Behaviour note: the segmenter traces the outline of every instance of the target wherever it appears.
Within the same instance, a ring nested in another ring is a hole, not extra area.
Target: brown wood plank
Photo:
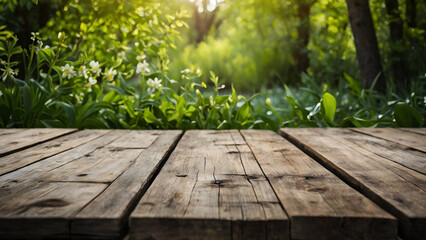
[[[399,233],[403,238],[412,239],[422,239],[426,234],[426,197],[426,176],[423,174],[405,167],[402,165],[373,153],[334,134],[339,130],[331,129],[281,129],[281,134],[288,139],[306,151],[315,156],[323,163],[356,188],[386,210],[398,218],[399,228]]]
[[[400,130],[407,131],[419,134],[426,135],[426,128],[399,128]]]
[[[75,182],[71,183],[59,182],[45,182],[43,181],[50,171],[62,166],[93,152],[98,149],[122,136],[126,132],[118,132],[113,134],[104,135],[100,137],[75,148],[42,160],[7,174],[0,176],[0,206],[4,206],[0,212],[0,236],[7,238],[29,238],[33,239],[42,238],[69,238],[70,234],[70,218],[75,215],[77,211],[83,207],[106,188],[107,184],[97,183],[90,184]],[[66,211],[67,215],[63,213],[63,207],[74,210],[72,212]],[[26,207],[27,206],[33,206],[38,212]],[[95,130],[98,131],[111,132],[108,130]],[[25,212],[31,211],[30,216]],[[78,196],[76,199],[72,196]]]
[[[49,141],[44,143],[0,158],[0,175],[10,172],[46,158],[68,150],[74,148],[101,136],[107,133],[109,131],[100,130],[96,131],[81,131],[64,136],[54,140],[55,141]]]
[[[289,239],[288,220],[273,191],[262,172],[256,160],[237,130],[229,131],[187,131],[157,177],[132,213],[130,219],[130,234],[130,239]]]
[[[413,149],[409,147],[392,142],[379,138],[374,137],[345,129],[333,129],[331,128],[326,130],[334,137],[336,137],[357,149],[362,148],[369,152],[368,155],[375,154],[382,157],[394,162],[401,164],[401,165],[426,175],[426,153]]]
[[[0,235],[3,238],[23,238],[32,239],[44,237],[57,238],[66,238],[70,236],[69,225],[69,218],[73,216],[78,210],[82,208],[105,188],[107,184],[97,184],[79,183],[75,182],[73,183],[36,183],[26,190],[14,195],[8,196],[7,199],[2,199],[0,206]]]
[[[14,133],[20,132],[25,130],[27,129],[21,128],[0,128],[0,136],[2,137],[13,134]]]
[[[6,174],[0,177],[0,191],[16,191],[27,184],[30,185],[35,181],[42,181],[48,172],[67,164],[86,155],[88,155],[123,136],[128,132],[126,131],[114,131],[114,133],[106,134],[111,130],[85,130],[87,131],[106,132],[102,136],[84,144],[69,150],[39,161],[27,166]],[[3,196],[0,193],[0,198]]]
[[[74,217],[71,225],[71,229],[73,236],[78,237],[84,236],[86,238],[116,238],[121,237],[127,232],[128,217],[135,206],[152,181],[155,174],[181,136],[182,131],[173,130],[175,131],[138,131],[138,133],[133,135],[138,137],[133,138],[135,142],[141,142],[140,147],[142,151],[126,170],[115,179],[102,193]],[[121,138],[111,144],[110,149],[115,150],[130,147],[127,151],[135,151],[136,143],[130,145]],[[116,161],[121,158],[115,158]]]
[[[258,130],[242,130],[241,132],[256,158],[282,204],[290,219],[291,233],[291,239],[395,239],[397,232],[397,220],[367,198],[352,188],[293,145],[272,131]]]
[[[125,140],[130,131],[120,130],[109,131],[101,130],[94,130],[108,133],[72,149],[44,159],[0,177],[0,221],[0,236],[7,238],[20,238],[24,237],[37,238],[77,237],[87,239],[87,238],[116,239],[123,235],[123,226],[118,227],[109,223],[114,222],[124,222],[121,218],[127,215],[121,208],[128,210],[132,202],[138,200],[140,192],[125,190],[134,189],[148,182],[156,166],[150,166],[149,161],[157,163],[161,160],[150,155],[143,156],[145,144],[138,149],[133,144],[129,149]],[[158,142],[164,147],[169,147],[176,140],[173,134],[160,134],[168,139],[160,143],[156,132],[148,131],[144,134],[140,134],[132,140],[143,142],[147,139],[155,138],[153,146]],[[141,172],[149,172],[146,179],[140,174],[117,187],[118,182],[122,182],[125,175],[135,166],[139,167]],[[98,210],[100,208],[111,213],[109,217],[99,216],[99,212],[93,211],[81,218],[79,214],[87,212],[87,209]],[[74,227],[82,219],[86,220],[88,216],[94,220],[91,225],[86,223],[85,231]],[[166,150],[160,149],[158,145],[155,153],[159,155]],[[108,223],[101,229],[105,232],[100,233],[98,227],[104,223]],[[148,159],[143,163],[138,163],[144,159]],[[164,145],[168,140],[169,146]]]
[[[20,131],[13,129],[11,134],[0,134],[0,157],[35,145],[55,138],[75,131],[78,129],[27,129]],[[5,133],[9,132],[4,130]]]
[[[426,153],[426,135],[423,135],[398,129],[390,128],[351,128],[350,130],[361,133],[384,139],[388,141],[394,142]]]

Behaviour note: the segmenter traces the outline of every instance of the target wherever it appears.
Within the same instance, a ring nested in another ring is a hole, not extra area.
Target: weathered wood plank
[[[369,151],[339,136],[333,135],[337,130],[331,129],[281,129],[281,134],[288,139],[306,151],[315,156],[325,165],[331,169],[341,177],[386,210],[398,218],[399,224],[399,233],[403,238],[412,239],[422,239],[426,234],[426,197],[426,179],[425,175],[416,171],[412,170]]]
[[[35,162],[57,154],[71,149],[86,143],[95,139],[107,133],[109,131],[100,130],[102,131],[82,131],[70,134],[51,141],[46,142],[35,146],[0,158],[0,175],[7,173],[26,166]]]
[[[426,135],[426,128],[399,128],[400,130],[407,131],[419,134]]]
[[[241,135],[235,130],[230,131],[187,131],[157,177],[132,213],[130,219],[130,239],[136,239],[282,239],[289,239],[288,220],[275,195]]]
[[[128,217],[135,206],[152,181],[156,171],[158,171],[161,165],[177,143],[183,131],[140,131],[132,137],[133,141],[142,143],[139,147],[142,151],[125,171],[116,178],[97,198],[92,201],[74,217],[71,226],[72,235],[78,238],[82,236],[86,238],[98,238],[102,239],[123,237],[123,234],[127,233]],[[130,147],[127,151],[134,151],[138,145],[134,143],[130,144],[120,138],[109,146],[110,149],[123,149]],[[113,158],[117,160],[121,158]]]
[[[0,206],[0,235],[3,238],[25,238],[30,239],[46,237],[53,238],[68,238],[70,234],[69,224],[69,220],[78,210],[82,208],[105,188],[107,184],[97,184],[79,183],[75,182],[73,183],[36,183],[25,191],[20,192],[20,194],[10,195],[6,199],[2,199]]]
[[[20,132],[25,130],[27,129],[21,128],[0,128],[0,136],[2,137],[13,134],[14,133]]]
[[[75,131],[78,129],[26,129],[22,131],[17,129],[13,129],[9,131],[3,130],[3,134],[0,134],[0,157],[20,150],[55,138]]]
[[[411,132],[404,131],[399,129],[389,128],[351,128],[350,130],[361,133],[373,136],[374,137],[381,138],[393,142],[413,148],[426,153],[426,135],[423,135]]]
[[[101,130],[95,130],[107,133],[72,149],[41,160],[0,177],[0,236],[7,238],[20,238],[24,237],[37,238],[68,238],[73,237],[84,238],[117,239],[125,233],[125,227],[121,224],[130,213],[126,213],[140,197],[140,188],[146,185],[159,165],[164,153],[173,143],[180,131],[165,132],[159,137],[157,132],[148,131],[132,139],[135,141],[146,142],[146,139],[154,139],[148,150],[145,143],[138,149],[136,143],[127,148],[129,143],[125,140],[130,131],[120,130],[109,131]],[[84,225],[84,231],[78,227],[81,221],[89,218],[92,224]],[[139,174],[132,175],[132,171],[146,173],[146,176]],[[148,151],[146,155],[141,155],[143,151]],[[160,142],[157,138],[164,138]],[[150,148],[157,147],[150,152]],[[110,214],[104,217],[105,212]],[[120,223],[115,225],[110,223]]]
[[[43,161],[36,161],[32,164],[9,173],[0,176],[0,191],[15,192],[19,189],[30,186],[36,181],[42,181],[50,171],[60,167],[80,158],[83,156],[88,155],[123,136],[128,131],[114,131],[114,133],[106,134],[111,130],[85,130],[88,131],[105,132],[105,134],[95,139],[77,147],[42,160]],[[0,198],[7,195],[3,194],[0,194]]]
[[[104,135],[100,137],[75,148],[42,160],[4,175],[0,177],[0,206],[4,206],[0,212],[0,235],[6,238],[29,238],[33,239],[42,238],[69,238],[70,234],[70,219],[82,208],[102,191],[104,190],[107,185],[102,183],[91,183],[93,184],[74,182],[46,182],[42,181],[49,175],[49,172],[57,168],[70,163],[110,143],[125,134],[127,132],[121,131],[113,134]],[[72,214],[67,210],[65,215],[63,209],[65,206],[68,210],[72,208]],[[38,213],[25,206],[34,206]],[[95,130],[107,133],[111,131],[108,130]],[[27,217],[29,209],[33,215]],[[72,197],[78,195],[77,199]]]
[[[374,137],[345,129],[333,129],[331,128],[326,131],[334,137],[334,138],[343,139],[349,146],[353,146],[357,149],[362,148],[369,152],[368,155],[375,154],[392,161],[401,164],[401,165],[426,175],[426,153],[413,149],[404,145],[402,145],[379,138]]]
[[[397,232],[397,223],[396,219],[327,170],[314,160],[286,140],[271,131],[257,130],[242,130],[241,132],[281,202],[290,219],[291,237],[295,239],[395,239]]]

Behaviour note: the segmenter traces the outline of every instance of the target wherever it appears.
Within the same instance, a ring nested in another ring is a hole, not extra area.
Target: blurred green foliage
[[[376,92],[371,89],[362,89],[358,81],[353,42],[348,28],[344,2],[320,0],[312,7],[310,40],[308,45],[310,64],[309,72],[300,74],[295,71],[294,49],[297,43],[297,19],[292,1],[235,1],[231,4],[221,0],[220,11],[215,12],[217,19],[223,19],[223,23],[216,24],[199,44],[185,42],[191,38],[191,2],[160,3],[153,0],[110,1],[104,0],[73,1],[52,1],[51,8],[45,9],[52,16],[46,21],[33,23],[41,28],[30,32],[24,16],[22,28],[2,19],[0,31],[0,127],[74,127],[81,128],[180,129],[202,129],[257,128],[277,130],[281,127],[316,126],[348,127],[391,126],[424,126],[426,82],[422,65],[413,63],[412,89],[402,90],[390,83],[386,94]],[[2,0],[0,11],[11,16],[22,10],[30,11],[41,6],[35,1]],[[406,55],[418,58],[424,48],[422,30],[416,28],[405,44],[412,40],[418,52]],[[238,95],[236,89],[247,93]],[[187,31],[183,36],[179,31]],[[15,35],[25,37],[20,40]]]
[[[299,19],[297,12],[299,1],[291,0],[274,0],[270,1],[252,0],[242,0],[228,1],[219,1],[215,21],[221,24],[219,28],[212,27],[205,41],[198,44],[193,42],[194,18],[188,20],[190,28],[183,32],[183,36],[176,50],[171,52],[172,61],[170,68],[170,76],[178,76],[179,70],[184,66],[191,65],[199,65],[203,71],[214,71],[219,75],[224,83],[233,83],[237,89],[248,92],[255,92],[266,86],[296,85],[301,83],[301,77],[296,68],[297,62],[294,52],[300,39],[297,30],[299,25],[304,21],[309,21],[309,39],[305,50],[309,57],[309,67],[306,72],[318,82],[336,86],[346,74],[355,79],[360,79],[354,42],[347,13],[346,1],[342,0],[316,0],[311,7],[308,19]],[[404,30],[404,39],[397,43],[390,42],[389,23],[392,19],[386,12],[385,3],[381,1],[369,1],[370,3],[384,69],[384,74],[391,83],[399,80],[392,77],[392,63],[402,60],[405,64],[409,80],[418,81],[426,72],[424,57],[426,53],[426,4],[422,1],[417,1],[416,10],[417,27],[411,27],[407,25],[406,1],[399,0],[399,12],[402,19]],[[395,49],[402,53],[399,57],[391,54]]]

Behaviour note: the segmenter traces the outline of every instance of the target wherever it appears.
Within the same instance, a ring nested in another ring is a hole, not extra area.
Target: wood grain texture
[[[108,131],[101,130],[95,131],[81,131],[67,135],[51,141],[46,142],[24,150],[11,154],[5,156],[0,158],[0,175],[13,171],[26,166],[35,162],[71,149],[79,146],[95,139],[107,133]]]
[[[289,238],[288,227],[288,220],[277,199],[250,150],[237,130],[230,131],[187,131],[157,177],[132,213],[130,219],[130,239],[285,239]]]
[[[256,130],[242,130],[241,132],[256,158],[282,204],[290,219],[291,233],[291,239],[395,239],[397,235],[397,223],[396,219],[358,192],[349,186],[293,145],[272,131]]]
[[[152,181],[156,172],[177,143],[183,131],[175,130],[167,131],[140,131],[132,136],[134,143],[130,144],[120,138],[107,147],[115,151],[119,148],[123,153],[127,147],[131,147],[125,151],[135,152],[138,142],[142,143],[139,147],[142,151],[135,158],[131,157],[131,164],[118,176],[111,183],[97,198],[92,201],[74,217],[71,226],[72,235],[78,238],[82,236],[86,238],[97,238],[101,239],[122,237],[128,230],[128,217]],[[109,176],[102,170],[104,176]],[[121,158],[114,157],[115,161]],[[117,171],[112,169],[112,172]]]
[[[415,133],[423,135],[426,135],[426,128],[398,128],[401,130]]]
[[[409,147],[379,138],[374,137],[345,129],[331,129],[327,129],[327,133],[331,134],[335,138],[341,139],[349,145],[355,148],[359,149],[361,148],[367,150],[364,152],[371,152],[367,154],[375,154],[382,157],[423,174],[426,174],[426,153],[419,151]]]
[[[350,130],[361,133],[384,139],[388,141],[394,142],[426,153],[426,135],[416,133],[407,131],[404,131],[400,129],[388,128],[351,128]]]
[[[16,129],[12,129],[9,131],[4,129],[0,135],[0,157],[35,145],[55,138],[75,131],[78,129],[26,129],[22,131]]]
[[[25,130],[27,129],[21,128],[0,128],[0,136],[2,137],[6,137],[4,136],[10,135],[14,133],[20,132]]]
[[[83,143],[85,138],[80,138],[81,145],[50,157],[46,157],[40,153],[41,160],[37,160],[32,164],[0,176],[0,236],[7,238],[45,238],[116,239],[122,237],[125,233],[125,223],[133,204],[140,198],[141,190],[149,181],[167,151],[177,139],[181,131],[166,131],[162,132],[148,131],[132,134],[126,130],[88,130],[83,132],[70,135],[76,137],[97,135],[99,136]],[[133,143],[128,149],[129,143],[125,139],[128,134],[132,136]],[[141,142],[140,148],[136,143]]]
[[[337,129],[281,129],[281,134],[307,152],[313,155],[326,166],[386,210],[398,218],[399,228],[399,234],[405,239],[422,239],[426,234],[424,226],[426,226],[426,176],[419,172],[406,167],[401,164],[380,156],[341,136],[336,134]],[[400,139],[406,138],[400,133]]]

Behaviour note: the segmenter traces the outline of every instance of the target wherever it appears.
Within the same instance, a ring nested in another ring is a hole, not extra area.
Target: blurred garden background
[[[379,1],[357,0],[177,0],[0,0],[0,127],[74,127],[81,128],[182,129],[205,129],[256,128],[277,130],[282,127],[425,127],[426,102],[426,2],[418,0],[391,0]]]

